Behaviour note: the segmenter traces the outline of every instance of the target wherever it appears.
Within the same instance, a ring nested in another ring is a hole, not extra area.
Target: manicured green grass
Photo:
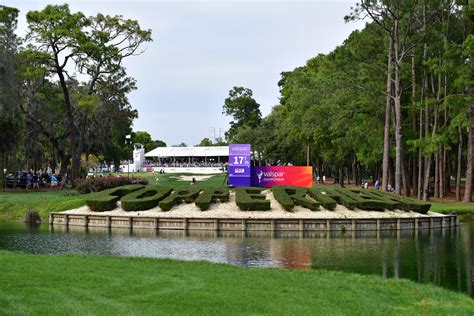
[[[22,191],[2,193],[0,191],[0,217],[13,218],[22,217],[26,211],[31,210],[38,211],[42,217],[46,217],[51,212],[57,212],[79,207],[85,204],[85,199],[89,194],[79,194],[73,190],[63,191],[33,191],[27,192],[23,190]]]
[[[245,268],[202,262],[189,262],[155,259],[116,257],[66,255],[53,256],[0,252],[0,261],[2,265],[0,276],[0,314],[69,315],[100,314],[104,315],[127,314],[221,314],[243,314],[332,315],[338,314],[357,315],[377,314],[392,315],[470,315],[474,309],[474,301],[465,295],[429,285],[421,285],[407,280],[383,279],[379,277],[324,271],[285,270],[264,268]]]
[[[457,202],[455,203],[433,203],[431,207],[430,211],[446,214],[455,214],[466,215],[471,214],[469,215],[474,215],[474,203]]]
[[[0,218],[18,218],[23,216],[25,212],[31,209],[38,211],[43,218],[47,217],[50,212],[58,212],[83,206],[89,194],[77,194],[77,192],[72,190],[64,191],[51,190],[37,191],[32,191],[26,192],[23,188],[16,191],[7,191],[6,193],[0,192]],[[140,173],[132,176],[137,177],[146,178],[150,185],[158,184],[164,186],[168,186],[176,188],[190,187],[190,181],[179,181],[179,176],[184,175],[192,176],[189,174],[164,174]],[[214,175],[209,179],[197,181],[197,187],[202,189],[207,188],[219,188],[226,186],[225,175]]]

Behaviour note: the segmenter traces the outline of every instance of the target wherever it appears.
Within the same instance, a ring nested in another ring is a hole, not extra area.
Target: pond
[[[54,226],[44,224],[37,227],[30,227],[20,222],[10,221],[0,221],[0,249],[40,254],[50,254],[71,253],[168,258],[187,260],[205,260],[251,267],[276,267],[296,269],[327,269],[366,274],[377,274],[385,277],[406,278],[423,283],[432,283],[446,288],[464,292],[473,297],[474,257],[474,221],[461,223],[461,227],[427,230],[421,230],[417,233],[410,231],[362,232],[303,233],[239,232],[167,231],[114,229]]]

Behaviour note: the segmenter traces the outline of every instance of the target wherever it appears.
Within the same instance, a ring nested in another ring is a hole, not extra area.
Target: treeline
[[[471,201],[472,192],[474,107],[473,98],[473,8],[466,3],[448,0],[392,1],[361,1],[345,19],[349,22],[366,18],[367,23],[364,29],[352,33],[342,44],[329,54],[315,56],[303,66],[282,74],[279,84],[281,94],[280,101],[268,116],[260,120],[248,116],[250,124],[241,124],[231,137],[230,141],[251,143],[262,163],[273,164],[285,163],[313,165],[319,175],[333,175],[343,185],[345,180],[360,183],[362,176],[380,180],[383,191],[390,186],[399,194],[415,196],[427,200],[431,189],[434,196],[442,198],[455,191],[457,200]],[[464,197],[461,183],[465,177]]]
[[[134,79],[127,75],[123,62],[126,58],[140,54],[142,44],[151,40],[151,31],[141,29],[137,21],[126,19],[120,16],[107,16],[100,14],[89,17],[80,12],[71,12],[68,5],[49,5],[40,11],[31,11],[26,14],[28,33],[26,37],[21,38],[15,34],[19,10],[0,5],[0,110],[1,172],[8,171],[52,168],[52,172],[60,172],[62,176],[66,175],[73,185],[80,172],[81,161],[93,154],[118,165],[121,159],[131,158],[131,146],[125,144],[125,135],[132,134],[131,124],[138,114],[132,107],[127,97],[128,93],[136,88]]]

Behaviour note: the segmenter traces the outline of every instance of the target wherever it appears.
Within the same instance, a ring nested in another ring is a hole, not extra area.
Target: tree
[[[106,16],[99,14],[94,17],[86,17],[81,12],[71,13],[67,5],[48,5],[45,9],[38,11],[32,11],[27,14],[27,21],[29,29],[29,39],[35,50],[43,55],[49,74],[57,79],[62,91],[69,131],[70,147],[70,154],[72,158],[72,164],[70,178],[73,182],[78,175],[80,164],[81,155],[84,150],[86,135],[90,118],[100,105],[100,100],[96,97],[100,88],[114,83],[113,79],[119,74],[123,77],[125,73],[122,63],[123,59],[140,53],[138,49],[142,43],[151,40],[151,31],[141,29],[137,21],[123,19],[121,16]],[[73,69],[81,78],[84,82],[83,90],[75,97],[72,90],[69,69]]]
[[[172,147],[188,147],[188,145],[186,143],[182,142],[181,143],[176,145],[172,145]]]
[[[167,147],[167,145],[164,141],[160,140],[154,140],[153,143],[154,141],[154,145],[155,149],[157,147]]]
[[[212,141],[208,138],[203,138],[200,142],[200,143],[195,146],[200,147],[204,147],[213,146],[213,145]]]
[[[18,50],[19,40],[15,34],[17,25],[18,13],[17,9],[0,5],[0,132],[0,141],[1,145],[0,150],[0,155],[1,166],[0,175],[3,182],[4,177],[3,173],[7,166],[7,154],[12,153],[12,163],[11,168],[17,170],[17,151],[22,130],[23,121],[19,106],[21,101],[20,94],[20,87],[17,75],[17,64],[16,55]]]
[[[229,97],[224,100],[223,113],[228,116],[232,116],[233,120],[230,123],[230,129],[225,133],[227,141],[232,142],[234,137],[238,134],[238,128],[245,127],[255,128],[261,123],[261,113],[259,108],[260,106],[253,97],[253,93],[250,89],[242,87],[233,87],[233,89],[229,91]]]
[[[152,150],[157,147],[152,139],[150,134],[148,132],[142,131],[138,131],[133,133],[132,134],[132,142],[135,143],[139,143],[143,145],[144,147],[146,152],[148,152]]]

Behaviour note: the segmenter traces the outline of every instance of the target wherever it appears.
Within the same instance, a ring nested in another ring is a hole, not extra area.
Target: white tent
[[[229,157],[229,146],[213,146],[211,147],[158,147],[145,154],[145,157],[156,157],[160,158],[179,157]]]

